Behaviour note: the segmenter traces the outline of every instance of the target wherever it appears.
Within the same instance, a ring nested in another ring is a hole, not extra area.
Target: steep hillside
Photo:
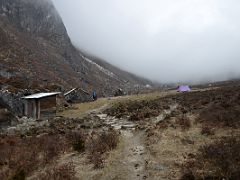
[[[125,83],[127,83],[129,81],[134,82],[136,84],[140,82],[143,82],[140,84],[145,84],[150,83],[149,80],[143,78],[123,70],[119,69],[119,68],[114,66],[107,62],[102,59],[99,58],[92,55],[90,55],[86,53],[83,54],[90,59],[97,64],[106,69],[107,69],[115,74],[116,76],[121,77],[125,79]]]
[[[86,60],[93,65],[95,65],[98,69],[106,74],[107,74],[117,81],[121,86],[121,87],[127,91],[130,91],[135,90],[138,88],[144,89],[144,88],[156,86],[160,87],[160,84],[154,83],[144,78],[133,74],[126,71],[122,70],[99,58],[84,52],[85,53],[82,53],[85,60]],[[108,84],[109,85],[110,85],[109,81]],[[110,89],[112,88],[110,87],[109,87]]]
[[[120,88],[129,89],[133,88],[137,85],[144,86],[151,83],[147,81],[113,67],[108,64],[102,62],[87,58],[72,45],[64,25],[61,19],[50,0],[0,0],[0,81],[2,89],[8,89],[16,91],[19,89],[59,89],[63,90],[75,87],[81,87],[88,90],[96,89],[102,95],[111,94],[114,89]]]

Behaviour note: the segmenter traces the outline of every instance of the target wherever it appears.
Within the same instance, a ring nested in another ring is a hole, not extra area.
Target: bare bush
[[[178,126],[179,124],[183,131],[184,130],[188,130],[191,126],[191,122],[189,118],[187,116],[183,115],[182,116],[178,118],[176,124],[177,122]]]
[[[227,127],[238,128],[240,125],[240,109],[239,107],[240,103],[239,98],[240,100],[240,86],[231,85],[231,86],[222,87],[214,90],[200,92],[196,92],[181,94],[177,98],[177,102],[189,112],[190,111],[199,113],[198,122],[209,125],[212,125],[216,127]]]
[[[31,143],[31,139],[25,139],[24,142],[21,138],[14,136],[9,136],[11,137],[6,137],[2,139],[1,140],[1,148],[0,155],[1,157],[0,164],[2,164],[4,168],[0,170],[0,172],[5,174],[6,178],[10,176],[11,177],[17,177],[22,176],[29,172],[33,171],[36,168],[35,163],[36,165],[39,161],[39,157],[37,155],[37,144],[35,140],[35,146],[29,146],[29,143]],[[4,173],[4,172],[8,172],[9,173]]]
[[[191,170],[186,169],[185,171],[184,169],[184,172],[181,178],[179,179],[182,180],[195,180],[195,178]]]
[[[0,163],[1,167],[0,172],[0,179],[9,179],[24,177],[30,173],[38,168],[39,166],[44,165],[52,160],[62,152],[64,152],[67,147],[64,138],[57,135],[45,135],[41,137],[36,137],[22,138],[18,136],[6,136],[0,138]]]
[[[58,135],[53,135],[49,136],[46,136],[42,137],[40,141],[41,147],[43,151],[44,159],[46,163],[50,162],[50,161],[61,153],[65,152],[68,147],[68,145],[66,141],[65,137],[62,137]]]
[[[144,118],[144,114],[140,112],[136,112],[138,113],[134,113],[130,116],[129,120],[132,121],[138,121],[146,119]]]
[[[116,131],[112,130],[109,130],[111,131],[101,133],[100,135],[96,135],[91,138],[88,142],[87,144],[88,156],[89,161],[94,164],[94,168],[99,168],[103,167],[104,161],[104,154],[116,148],[119,141],[119,135]]]
[[[193,174],[196,179],[224,179],[228,180],[233,179],[240,179],[240,155],[239,151],[240,147],[240,137],[226,137],[213,143],[209,145],[207,145],[199,149],[199,153],[197,155],[194,159],[194,162],[193,160],[189,160],[186,166]]]
[[[202,126],[201,134],[206,135],[214,135],[215,133],[213,128],[209,126],[205,125]]]
[[[75,176],[76,172],[73,163],[67,163],[57,166],[53,167],[55,168],[48,169],[38,178],[41,180],[48,180],[46,179],[53,180],[72,180],[76,179]]]
[[[25,171],[21,169],[22,170],[17,171],[16,173],[12,178],[12,180],[25,180],[26,178],[26,172]]]
[[[80,131],[74,131],[68,134],[68,138],[74,150],[80,152],[80,153],[85,151],[85,145],[86,135]]]
[[[129,120],[134,121],[138,121],[143,120],[146,118],[156,117],[165,109],[169,109],[169,107],[168,105],[172,103],[172,98],[166,98],[159,98],[151,100],[145,100],[133,101],[121,102],[106,110],[104,113],[106,113],[111,116],[116,116],[114,117],[120,118],[128,116],[130,116]]]

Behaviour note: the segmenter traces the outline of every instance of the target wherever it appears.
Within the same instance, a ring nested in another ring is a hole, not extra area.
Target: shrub
[[[186,116],[184,115],[180,117],[177,119],[177,124],[179,124],[181,126],[182,130],[187,130],[191,127],[191,123],[189,118]]]
[[[39,158],[36,154],[37,150],[38,150],[37,145],[37,141],[33,141],[30,139],[24,139],[24,140],[16,136],[7,136],[9,137],[2,138],[1,141],[0,150],[1,148],[0,155],[1,159],[0,160],[0,164],[2,164],[5,168],[5,172],[7,171],[9,173],[5,173],[6,178],[13,175],[13,176],[17,178],[18,177],[24,173],[19,173],[24,171],[25,174],[34,170],[36,166],[34,165],[39,162]],[[31,146],[28,145],[34,142]],[[0,169],[1,173],[1,174],[4,173]]]
[[[225,137],[209,145],[204,146],[199,149],[199,153],[197,155],[194,159],[194,161],[189,160],[185,168],[189,168],[193,173],[195,178],[198,179],[224,179],[228,180],[233,179],[240,179],[240,155],[239,151],[240,147],[240,137]]]
[[[47,136],[43,136],[40,140],[41,148],[43,152],[45,163],[47,163],[49,162],[61,153],[65,152],[67,148],[68,145],[65,138],[58,135],[45,135]]]
[[[201,154],[203,159],[203,164],[209,163],[210,167],[214,167],[216,175],[214,176],[218,176],[220,178],[229,179],[235,174],[239,172],[240,172],[240,155],[239,151],[240,147],[240,141],[239,137],[238,139],[234,137],[227,138],[223,139],[212,144],[204,147],[200,149]]]
[[[136,112],[132,114],[129,119],[131,121],[137,121],[144,120],[144,114],[141,112]]]
[[[213,128],[209,126],[205,125],[202,126],[201,134],[206,135],[214,135],[215,133]]]
[[[95,169],[103,168],[104,166],[104,159],[103,154],[99,153],[101,152],[94,152],[96,151],[92,152],[88,155],[89,162],[93,164]]]
[[[26,178],[26,174],[24,170],[19,170],[21,171],[17,171],[16,173],[12,178],[12,180],[25,180]]]
[[[1,167],[0,172],[0,179],[20,179],[26,176],[33,171],[37,169],[40,165],[44,165],[52,160],[62,152],[63,152],[67,149],[66,143],[66,139],[57,135],[45,135],[39,138],[35,137],[21,138],[17,136],[6,136],[0,138],[0,163]]]
[[[79,140],[73,143],[73,149],[76,151],[80,152],[84,152],[85,150],[85,142],[83,140],[79,139]]]
[[[85,150],[85,141],[86,137],[82,132],[78,131],[73,131],[75,132],[71,132],[68,136],[68,138],[71,143],[74,150],[80,152],[84,152]]]
[[[185,170],[185,171],[181,178],[179,179],[182,180],[195,180],[195,178],[191,170]]]
[[[109,130],[111,131],[101,133],[101,134],[93,136],[87,143],[88,157],[89,161],[94,164],[94,168],[99,168],[103,167],[104,159],[103,157],[105,153],[112,150],[116,148],[119,141],[119,135],[116,131],[112,130]]]
[[[48,180],[46,179],[53,180],[71,180],[75,179],[75,175],[76,173],[74,165],[71,163],[65,163],[67,164],[63,164],[59,166],[54,166],[56,167],[47,170],[42,174],[41,175],[40,180]]]

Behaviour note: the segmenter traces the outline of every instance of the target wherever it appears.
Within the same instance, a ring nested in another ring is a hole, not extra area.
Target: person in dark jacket
[[[96,101],[97,99],[97,95],[96,91],[93,91],[92,96],[93,100]]]

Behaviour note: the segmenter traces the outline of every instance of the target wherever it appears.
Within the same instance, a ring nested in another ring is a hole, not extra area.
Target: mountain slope
[[[110,64],[97,61],[88,58],[76,49],[72,44],[69,38],[65,27],[60,17],[54,7],[52,2],[47,0],[0,0],[0,82],[2,88],[10,88],[15,90],[28,88],[33,89],[42,89],[46,88],[51,89],[61,88],[62,90],[74,87],[81,87],[87,90],[96,89],[100,95],[109,94],[116,88],[132,88],[137,84],[144,86],[151,83],[147,81],[113,67]]]

